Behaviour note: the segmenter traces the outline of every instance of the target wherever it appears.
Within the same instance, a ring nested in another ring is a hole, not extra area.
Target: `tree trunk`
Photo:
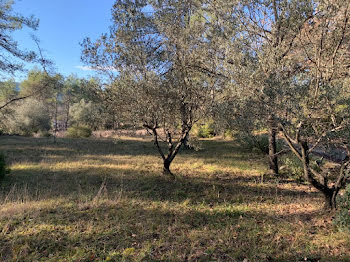
[[[167,176],[169,176],[173,179],[175,178],[174,174],[170,171],[170,166],[172,161],[171,161],[167,159],[166,158],[163,162],[163,174]]]
[[[310,166],[310,153],[308,143],[306,140],[300,140],[300,129],[302,125],[300,125],[297,131],[295,140],[292,140],[282,125],[281,126],[281,130],[286,141],[292,151],[301,161],[303,165],[303,171],[305,180],[309,182],[311,185],[322,193],[324,197],[324,209],[328,211],[333,210],[337,208],[336,198],[341,188],[345,186],[346,179],[345,178],[345,172],[350,164],[350,150],[347,149],[348,153],[342,164],[339,175],[335,184],[330,188],[327,181],[328,179],[321,174]],[[300,148],[300,152],[296,145],[298,144]]]
[[[336,198],[338,194],[339,190],[334,190],[332,194],[331,205],[331,209],[336,209],[337,207]]]
[[[277,145],[276,140],[277,130],[273,116],[270,115],[268,119],[268,135],[269,163],[269,167],[272,172],[277,175],[279,172],[278,164],[277,149]]]
[[[69,103],[70,103],[69,100],[66,108],[66,113],[65,126],[65,130],[69,129],[68,128],[69,118],[69,113],[70,107]]]
[[[57,123],[58,115],[58,98],[57,96],[59,95],[56,95],[55,107],[54,120],[55,124],[54,122],[54,143],[56,143],[56,140],[58,128],[58,121]]]
[[[323,192],[324,196],[324,209],[327,210],[327,211],[336,209],[336,195],[334,191],[332,190],[329,192]]]
[[[310,166],[310,160],[308,151],[309,149],[308,143],[306,141],[302,141],[301,143],[300,141],[301,150],[301,154],[304,172],[304,175],[305,179],[317,189],[323,193],[324,197],[324,210],[328,210],[326,211],[332,210],[336,208],[336,196],[338,192],[338,191],[333,188],[329,188],[325,179],[321,180],[321,182],[318,181],[313,177]]]
[[[185,137],[184,139],[183,146],[184,149],[189,150],[193,148],[189,145],[189,132]]]

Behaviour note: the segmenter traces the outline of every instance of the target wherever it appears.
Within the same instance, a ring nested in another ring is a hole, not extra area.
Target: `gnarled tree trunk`
[[[166,137],[168,148],[168,152],[166,155],[163,151],[160,145],[159,140],[159,135],[157,131],[158,126],[154,126],[146,125],[145,123],[144,127],[151,131],[152,131],[154,142],[163,160],[163,174],[167,176],[169,176],[173,179],[175,179],[175,175],[171,172],[170,167],[171,164],[174,159],[178,153],[180,149],[184,144],[189,134],[191,128],[183,128],[182,131],[180,139],[176,142],[173,141],[171,133],[169,132],[166,133]]]
[[[328,184],[328,178],[322,174],[311,167],[310,162],[310,155],[313,149],[310,150],[309,146],[307,141],[300,138],[300,134],[301,124],[298,128],[295,139],[292,139],[287,133],[283,126],[281,124],[281,130],[286,141],[289,146],[294,154],[299,158],[303,165],[303,169],[305,180],[309,182],[311,185],[322,193],[324,197],[324,210],[331,210],[336,209],[336,198],[340,190],[345,186],[346,180],[346,170],[350,163],[349,153],[349,149],[346,157],[341,163],[341,167],[336,180],[331,188]]]

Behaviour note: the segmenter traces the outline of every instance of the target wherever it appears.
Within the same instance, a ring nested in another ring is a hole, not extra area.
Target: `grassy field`
[[[332,223],[332,215],[322,212],[322,196],[305,185],[299,185],[289,180],[268,175],[262,155],[245,152],[233,142],[214,140],[202,141],[202,150],[181,152],[171,168],[178,178],[173,182],[161,175],[161,161],[151,140],[144,138],[96,139],[58,139],[56,144],[47,138],[0,137],[0,149],[6,153],[12,172],[5,180],[0,189],[0,261],[246,261],[350,261],[350,236],[336,230]]]

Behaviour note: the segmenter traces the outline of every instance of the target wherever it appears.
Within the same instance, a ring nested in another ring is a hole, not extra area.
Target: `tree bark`
[[[183,146],[184,149],[189,150],[193,148],[189,145],[189,132],[185,137],[184,139]]]
[[[323,192],[324,196],[324,209],[327,211],[336,209],[336,194],[333,193],[336,193],[332,190],[329,192]]]
[[[166,136],[168,147],[168,154],[166,155],[163,151],[161,147],[158,139],[157,124],[153,125],[144,124],[143,126],[152,132],[154,140],[154,144],[156,145],[157,149],[163,160],[163,174],[169,176],[173,179],[175,179],[175,175],[170,171],[170,166],[172,162],[178,153],[180,149],[183,145],[186,137],[188,137],[189,131],[190,133],[191,128],[186,129],[182,129],[182,134],[180,139],[177,143],[172,140],[172,134],[169,132],[167,132]]]
[[[175,179],[175,175],[170,171],[170,166],[172,161],[170,161],[167,159],[166,158],[163,162],[163,174],[167,176],[169,176],[173,179]]]
[[[276,137],[277,135],[277,129],[275,123],[274,118],[271,114],[268,119],[268,136],[269,162],[269,167],[272,172],[277,175],[279,172],[278,162],[277,149]]]

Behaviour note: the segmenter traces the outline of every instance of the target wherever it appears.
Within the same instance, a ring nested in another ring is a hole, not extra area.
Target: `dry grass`
[[[5,261],[306,261],[350,261],[350,236],[336,231],[332,225],[331,216],[322,212],[322,200],[320,195],[305,185],[298,185],[284,179],[266,175],[263,156],[246,152],[231,142],[216,140],[205,140],[199,152],[181,152],[172,167],[179,179],[170,182],[160,174],[161,162],[153,145],[148,139],[123,137],[116,140],[108,139],[59,139],[55,145],[50,139],[41,138],[0,137],[0,147],[7,155],[12,171],[3,184],[0,193],[0,260]]]

